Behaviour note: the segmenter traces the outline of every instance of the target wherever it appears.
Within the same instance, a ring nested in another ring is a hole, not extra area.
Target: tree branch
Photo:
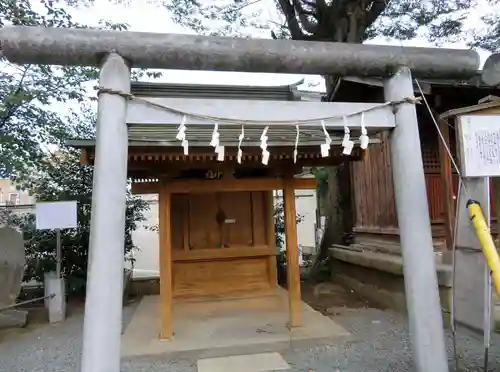
[[[367,14],[366,14],[363,26],[364,26],[364,29],[370,27],[387,7],[389,1],[383,0],[374,0],[371,5],[370,9],[369,9]]]
[[[22,104],[23,102],[19,103],[21,104],[16,105],[12,105],[10,106],[5,114],[2,118],[0,128],[4,127],[7,121],[15,112]],[[14,96],[20,93],[21,90],[26,76],[28,71],[31,67],[31,65],[26,65],[22,75],[15,90],[14,90],[12,95]]]
[[[295,15],[295,11],[293,7],[288,0],[277,0],[282,10],[289,28],[293,40],[303,40],[305,35],[301,29],[297,19]]]
[[[263,0],[255,0],[253,1],[252,1],[245,3],[238,7],[234,7],[236,8],[233,10],[239,11],[243,10],[245,8],[255,4]]]
[[[318,21],[317,23],[312,22],[308,17],[309,16],[315,16],[315,14],[316,13],[305,10],[300,1],[301,0],[292,0],[294,9],[295,9],[296,13],[298,16],[303,28],[309,33],[311,34],[315,34],[319,29]]]
[[[358,39],[358,37],[359,21],[363,21],[362,20],[358,18],[357,12],[350,12],[348,15],[348,30],[345,41],[348,43],[356,43]]]
[[[320,2],[324,2],[324,0],[298,0],[300,1],[306,5],[314,9],[317,9],[319,1]]]
[[[317,16],[316,17],[319,23],[323,22],[325,19],[324,15],[326,11],[329,7],[326,3],[326,0],[316,0],[316,12]]]
[[[352,1],[357,2],[357,0],[335,0],[330,7],[330,20],[333,22],[340,20],[345,12],[348,3]]]

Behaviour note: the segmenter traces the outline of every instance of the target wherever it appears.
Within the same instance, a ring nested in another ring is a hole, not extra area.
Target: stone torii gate
[[[430,225],[417,120],[413,97],[412,73],[415,78],[468,78],[476,74],[479,67],[479,56],[474,51],[428,48],[418,48],[275,40],[251,40],[200,36],[74,29],[7,27],[0,31],[1,51],[11,62],[59,65],[97,65],[101,67],[99,84],[103,89],[99,97],[89,262],[83,343],[82,372],[120,372],[120,342],[122,322],[123,250],[127,172],[127,95],[130,91],[130,67],[147,68],[311,74],[346,76],[383,77],[386,101],[407,101],[394,107],[395,125],[390,135],[393,176],[404,266],[404,273],[412,347],[417,372],[444,372],[448,370]],[[496,64],[498,58],[494,57],[486,65],[485,77],[488,83],[498,83]],[[343,130],[343,123],[329,124],[329,129]]]

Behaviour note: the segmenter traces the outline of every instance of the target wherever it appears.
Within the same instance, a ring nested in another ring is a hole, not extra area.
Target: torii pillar
[[[98,102],[96,146],[93,187],[88,271],[83,336],[82,372],[116,372],[120,371],[124,265],[124,246],[128,149],[128,140],[126,120],[127,106],[127,99],[119,94],[101,93]],[[111,53],[103,58],[98,84],[103,88],[125,93],[130,93],[130,68],[122,57],[115,53]]]
[[[390,153],[401,247],[403,259],[405,294],[408,312],[411,344],[414,355],[415,370],[419,372],[448,372],[447,357],[444,340],[444,334],[437,277],[430,218],[427,200],[425,180],[417,117],[414,103],[409,102],[394,107],[396,126],[390,134]],[[410,70],[404,67],[397,70],[395,74],[384,82],[385,100],[390,101],[400,101],[413,97],[413,82]]]

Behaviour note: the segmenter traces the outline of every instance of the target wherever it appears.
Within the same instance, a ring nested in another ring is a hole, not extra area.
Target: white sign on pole
[[[458,117],[459,140],[462,172],[464,177],[493,177],[500,176],[500,115],[466,115]]]
[[[62,202],[41,202],[36,204],[36,227],[38,230],[55,229],[68,229],[77,227],[77,201],[64,201]]]

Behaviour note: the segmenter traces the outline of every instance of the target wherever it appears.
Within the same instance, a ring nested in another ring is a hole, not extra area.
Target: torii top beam
[[[74,29],[12,26],[0,29],[0,39],[4,55],[12,62],[60,65],[99,65],[104,55],[111,52],[116,52],[129,61],[133,67],[144,68],[229,71],[272,73],[315,74],[347,76],[387,77],[401,66],[409,67],[416,78],[467,78],[477,74],[480,62],[479,55],[471,50],[391,46],[283,40],[251,39],[189,35],[97,30],[93,29]]]

